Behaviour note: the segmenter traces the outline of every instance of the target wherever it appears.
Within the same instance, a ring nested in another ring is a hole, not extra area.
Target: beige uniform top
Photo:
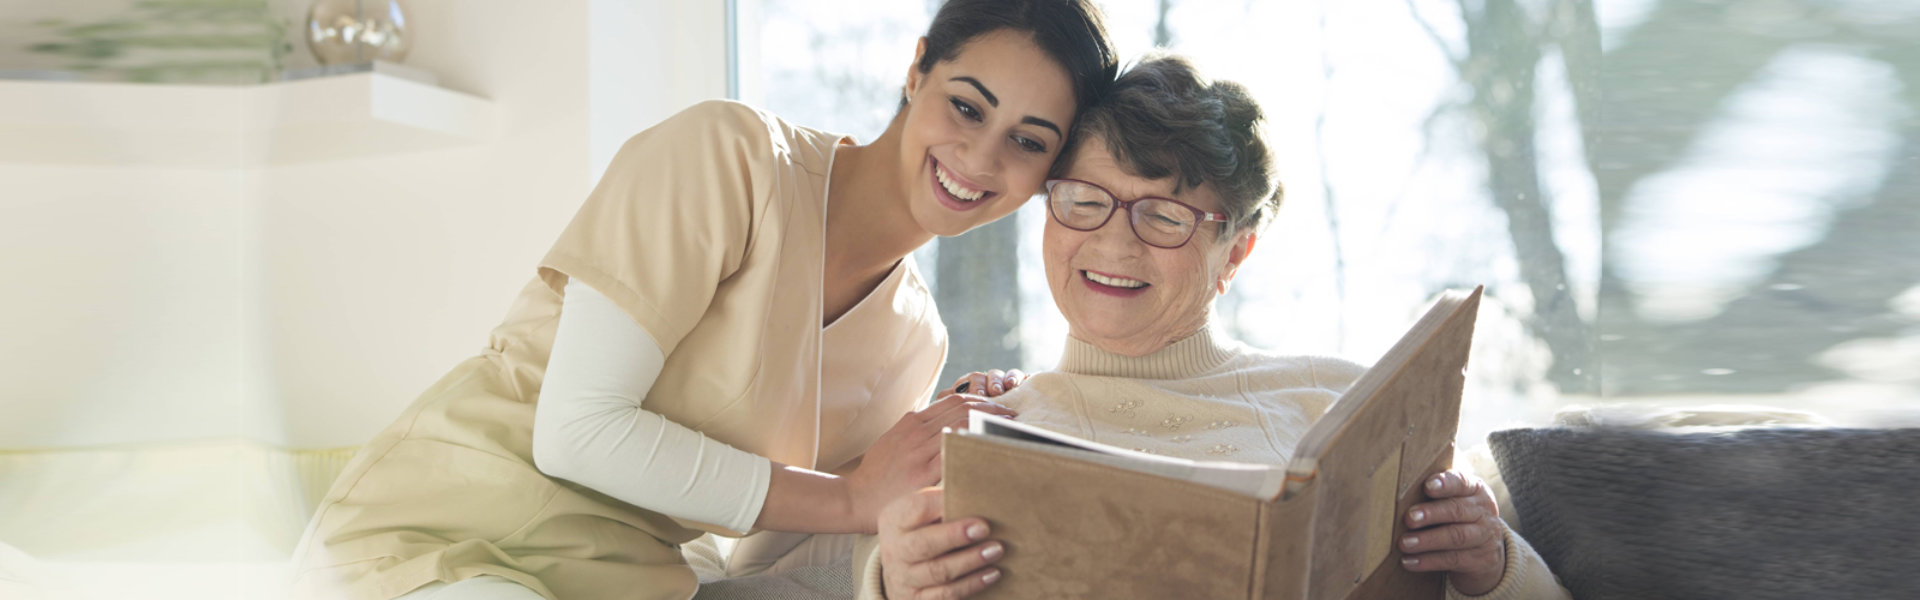
[[[821,327],[826,191],[833,150],[847,138],[795,126],[737,103],[716,101],[695,106],[630,139],[543,262],[481,354],[456,366],[356,455],[325,496],[298,549],[295,591],[308,597],[390,599],[426,584],[492,574],[517,582],[553,599],[691,597],[697,580],[675,548],[718,526],[681,521],[539,473],[530,458],[534,410],[568,278],[578,278],[614,301],[653,336],[667,358],[642,407],[729,445],[790,465],[828,470],[857,458],[879,435],[930,395],[946,351],[945,329],[910,256],[867,297],[828,327]]]

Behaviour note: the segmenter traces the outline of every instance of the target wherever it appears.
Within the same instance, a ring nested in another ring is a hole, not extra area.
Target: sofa
[[[1517,429],[1495,432],[1488,439],[1514,513],[1508,520],[1533,546],[1578,600],[1745,599],[1920,599],[1920,429],[1857,429],[1814,427],[1769,427],[1656,430],[1625,427],[1585,426]]]

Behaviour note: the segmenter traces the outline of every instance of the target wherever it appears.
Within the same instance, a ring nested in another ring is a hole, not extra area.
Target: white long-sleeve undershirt
[[[653,337],[607,297],[576,280],[565,285],[560,318],[535,415],[533,449],[536,466],[547,475],[572,481],[636,506],[676,518],[717,525],[742,533],[751,529],[764,505],[771,478],[771,460],[727,445],[642,407],[642,402],[663,369],[666,357]]]

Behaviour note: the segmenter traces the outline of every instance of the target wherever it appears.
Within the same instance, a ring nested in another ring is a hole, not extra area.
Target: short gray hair
[[[1185,57],[1158,52],[1141,58],[1118,77],[1105,100],[1089,109],[1079,121],[1077,137],[1056,165],[1056,171],[1064,171],[1074,158],[1081,143],[1096,134],[1104,138],[1106,148],[1128,173],[1154,181],[1176,175],[1175,191],[1209,184],[1218,196],[1229,221],[1221,230],[1222,239],[1242,229],[1260,230],[1275,216],[1284,195],[1263,132],[1264,113],[1242,84],[1207,79]]]

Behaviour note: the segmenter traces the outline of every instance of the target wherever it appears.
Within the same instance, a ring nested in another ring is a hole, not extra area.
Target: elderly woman
[[[1267,149],[1259,134],[1260,110],[1240,85],[1206,81],[1181,58],[1152,56],[1120,76],[1107,103],[1092,108],[1081,122],[1082,140],[1063,160],[1065,177],[1047,181],[1049,215],[1042,250],[1050,289],[1069,326],[1069,340],[1057,369],[1030,377],[983,375],[968,390],[994,396],[1030,424],[1115,445],[1185,458],[1284,463],[1308,428],[1364,370],[1340,359],[1271,355],[1222,338],[1209,327],[1214,298],[1224,293],[1282,199]],[[1426,483],[1429,499],[1404,515],[1412,532],[1400,541],[1406,570],[1447,572],[1450,598],[1569,598],[1534,551],[1502,522],[1486,485],[1470,475],[1449,471]],[[905,599],[961,597],[979,591],[1000,578],[993,564],[1005,551],[978,517],[940,523],[940,490],[931,488],[892,502],[881,514],[877,553],[863,547],[863,596]],[[1195,425],[1171,431],[1164,423],[1188,419]]]

